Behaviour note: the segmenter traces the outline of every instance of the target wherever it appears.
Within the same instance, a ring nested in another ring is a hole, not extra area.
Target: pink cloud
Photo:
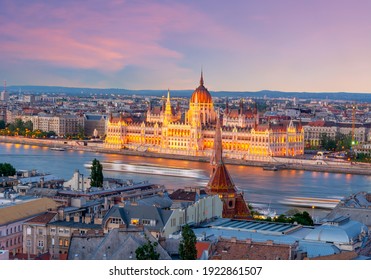
[[[216,47],[221,37],[226,41],[240,36],[214,22],[203,13],[196,11],[185,5],[175,3],[171,5],[150,2],[128,3],[124,1],[116,1],[107,3],[99,1],[95,3],[72,1],[54,8],[51,3],[43,2],[20,6],[17,12],[17,21],[5,22],[0,33],[0,37],[7,36],[13,40],[4,40],[0,46],[0,50],[9,58],[42,61],[55,65],[65,67],[88,69],[92,68],[104,71],[117,71],[129,65],[140,65],[148,67],[154,67],[165,59],[173,61],[173,66],[183,58],[183,54],[177,50],[167,47],[164,41],[169,33],[175,32],[189,36],[192,34],[197,42],[185,40],[184,45],[192,45]],[[9,4],[8,10],[14,10],[14,6]]]

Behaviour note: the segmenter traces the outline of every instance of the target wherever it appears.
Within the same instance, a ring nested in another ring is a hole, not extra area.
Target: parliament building
[[[200,84],[193,93],[190,99],[188,111],[182,115],[179,106],[174,107],[171,103],[170,93],[168,90],[166,102],[161,108],[149,106],[145,121],[138,123],[133,122],[130,118],[125,118],[121,113],[119,117],[110,116],[107,122],[106,136],[104,147],[111,149],[129,149],[143,152],[147,151],[151,152],[197,156],[211,156],[213,151],[217,118],[220,114],[216,112],[211,94],[204,85],[203,75],[201,72]],[[304,154],[304,131],[301,125],[297,126],[289,120],[273,123],[267,122],[263,124],[259,122],[259,114],[256,107],[252,109],[245,109],[242,100],[238,109],[230,109],[227,102],[222,118],[221,132],[223,153],[226,158],[233,158],[249,160],[265,160],[274,156],[285,156],[289,157]]]

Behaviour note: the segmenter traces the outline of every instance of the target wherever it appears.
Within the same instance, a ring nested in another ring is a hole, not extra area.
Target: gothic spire
[[[201,68],[201,73],[200,82],[200,86],[204,86],[203,74],[203,70]]]

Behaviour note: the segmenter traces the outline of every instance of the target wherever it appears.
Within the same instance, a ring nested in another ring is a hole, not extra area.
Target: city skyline
[[[210,91],[255,91],[264,90],[326,92],[371,92],[371,67],[369,63],[371,44],[371,21],[368,15],[371,5],[370,1],[358,1],[354,3],[347,1],[312,1],[308,2],[286,1],[235,1],[227,6],[224,1],[109,1],[105,2],[97,1],[86,3],[74,1],[52,2],[1,1],[0,22],[2,26],[0,33],[0,78],[7,81],[7,85],[46,85],[55,86],[142,89],[192,89],[202,67]]]

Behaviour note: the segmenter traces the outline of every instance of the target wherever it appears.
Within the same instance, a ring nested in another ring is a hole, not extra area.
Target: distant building
[[[338,123],[325,121],[321,120],[316,120],[318,121],[313,121],[303,125],[304,131],[304,135],[305,145],[308,146],[316,147],[321,145],[323,134],[334,140],[337,134],[351,135],[353,130],[352,123]],[[364,143],[367,141],[368,133],[367,135],[368,128],[362,124],[356,123],[354,126],[354,138],[357,143]]]
[[[200,84],[192,94],[189,104],[189,110],[184,113],[184,119],[181,118],[180,112],[172,107],[169,91],[165,104],[161,107],[149,107],[146,121],[136,122],[131,118],[121,115],[117,118],[110,116],[108,120],[104,147],[111,149],[131,149],[141,151],[148,151],[161,153],[200,156],[211,156],[215,133],[216,115],[212,98],[204,83],[203,76],[201,72]],[[246,111],[242,103],[238,111],[227,111],[223,119],[222,143],[226,156],[231,158],[259,160],[266,160],[273,156],[295,156],[304,154],[304,132],[302,127],[294,125],[293,121],[285,121],[275,124],[258,124],[259,117],[256,109]]]
[[[41,130],[46,132],[50,131],[54,131],[58,136],[75,135],[81,132],[84,128],[84,119],[81,117],[73,115],[67,115],[59,116],[43,114],[39,114],[38,116],[33,116],[32,119],[33,126],[33,130]]]
[[[35,102],[35,95],[30,94],[28,95],[24,95],[23,98],[23,102],[28,103],[31,105],[33,105]]]
[[[106,115],[102,115],[84,114],[84,134],[89,137],[94,136],[95,129],[98,133],[98,137],[102,137],[105,135],[106,131],[107,117]]]
[[[6,124],[7,120],[6,117],[6,113],[7,111],[5,106],[1,106],[0,104],[0,120],[4,121]]]
[[[5,88],[0,94],[0,101],[5,102],[7,102],[9,99],[9,93]]]

